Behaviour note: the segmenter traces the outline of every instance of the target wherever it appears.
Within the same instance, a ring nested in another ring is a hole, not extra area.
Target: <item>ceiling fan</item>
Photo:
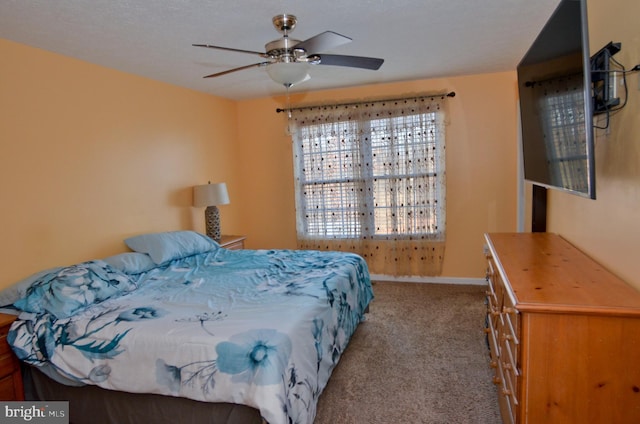
[[[383,59],[367,57],[326,54],[322,52],[350,42],[352,39],[332,31],[326,31],[303,41],[295,39],[289,37],[289,33],[293,31],[297,22],[296,16],[289,14],[283,14],[273,17],[272,22],[277,31],[282,34],[282,38],[269,42],[265,46],[265,52],[261,52],[231,48],[205,44],[193,44],[193,46],[252,54],[257,55],[268,60],[204,76],[204,78],[212,78],[255,67],[266,67],[267,72],[274,81],[289,87],[309,79],[309,65],[331,65],[376,70],[384,63]]]

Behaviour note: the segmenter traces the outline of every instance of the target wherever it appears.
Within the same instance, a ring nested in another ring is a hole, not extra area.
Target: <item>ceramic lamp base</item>
[[[221,237],[221,230],[220,221],[219,210],[217,206],[208,206],[205,210],[205,216],[206,232],[207,236],[208,236],[216,241],[220,241]]]

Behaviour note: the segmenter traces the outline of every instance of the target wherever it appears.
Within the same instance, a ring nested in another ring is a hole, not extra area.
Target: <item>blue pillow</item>
[[[40,271],[21,280],[11,286],[0,291],[0,307],[11,305],[18,300],[26,295],[27,289],[32,286],[35,281],[52,272],[60,270],[61,266]]]
[[[159,265],[170,261],[211,251],[219,248],[219,244],[214,241],[210,238],[202,234],[192,231],[172,231],[174,232],[153,233],[145,234],[129,238],[125,240],[126,245],[135,252],[144,253],[148,254],[155,263]]]
[[[100,260],[95,260],[81,263],[73,266],[65,267],[47,274],[36,280],[26,292],[26,296],[15,302],[14,306],[24,311],[35,313],[49,313],[59,319],[66,318],[80,311],[93,304],[98,303],[120,294],[128,292],[136,288],[134,282],[125,274],[115,269],[105,262]]]
[[[132,252],[127,252],[104,258],[103,260],[114,268],[128,274],[140,274],[148,271],[158,266],[151,258],[150,256],[144,253]]]

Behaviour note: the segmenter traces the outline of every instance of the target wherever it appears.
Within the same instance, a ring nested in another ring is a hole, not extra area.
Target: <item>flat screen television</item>
[[[520,105],[523,167],[525,180],[544,187],[556,189],[594,199],[596,195],[595,180],[593,113],[590,53],[588,39],[586,0],[562,0],[517,67],[518,89]]]

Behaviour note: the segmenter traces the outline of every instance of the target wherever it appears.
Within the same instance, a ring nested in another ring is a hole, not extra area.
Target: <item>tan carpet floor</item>
[[[489,356],[484,336],[484,286],[377,282],[373,285],[375,298],[364,322],[360,324],[319,400],[315,424],[406,423],[449,424],[500,424],[496,390],[492,382],[492,373],[488,366]]]

